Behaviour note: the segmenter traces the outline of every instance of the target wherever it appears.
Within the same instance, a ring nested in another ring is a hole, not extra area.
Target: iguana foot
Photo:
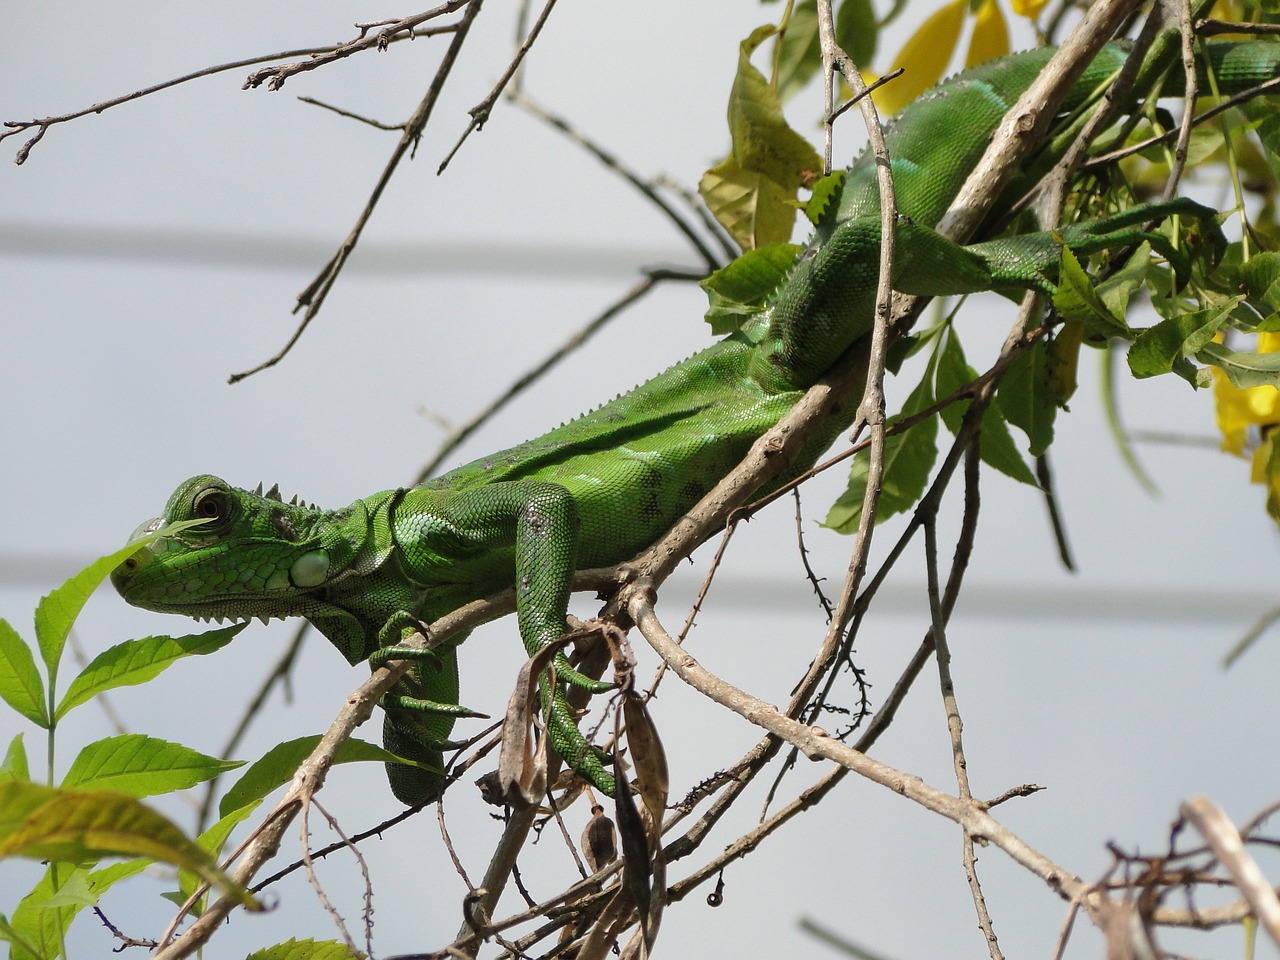
[[[423,714],[447,716],[455,718],[469,718],[490,719],[489,715],[465,707],[459,704],[449,704],[411,696],[387,694],[383,697],[381,703],[385,709],[398,709]],[[433,742],[435,746],[441,745]]]

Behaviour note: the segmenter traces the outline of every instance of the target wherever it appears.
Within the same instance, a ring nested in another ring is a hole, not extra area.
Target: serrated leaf
[[[219,803],[219,816],[224,817],[249,804],[264,797],[279,786],[290,781],[303,761],[312,753],[321,738],[317,736],[309,736],[278,744],[247,768],[238,781],[228,790]],[[344,742],[338,750],[333,763],[375,761],[401,763],[431,769],[428,765],[411,759],[400,757],[373,744],[353,738]]]
[[[199,849],[170,821],[133,798],[117,793],[52,788],[26,782],[0,782],[0,858],[15,856],[82,864],[108,856],[142,856],[194,871],[250,909],[258,909],[249,893],[228,879],[209,856]]]
[[[1058,402],[1050,388],[1047,350],[1043,340],[1039,340],[1010,366],[1000,384],[998,392],[1001,408],[1010,423],[1023,431],[1028,439],[1028,453],[1033,457],[1039,457],[1052,445]]]
[[[700,285],[708,295],[710,305],[704,317],[716,335],[723,335],[737,331],[764,309],[770,297],[784,280],[801,249],[798,245],[786,243],[769,245],[748,251],[701,281]]]
[[[0,779],[30,780],[29,767],[22,734],[18,733],[13,738],[0,765]]]
[[[883,481],[876,513],[877,522],[910,509],[923,493],[936,456],[937,416],[930,416],[902,433],[888,437],[885,442]],[[854,457],[847,489],[831,507],[823,524],[844,534],[856,533],[860,523],[870,466],[870,453],[867,449]],[[927,375],[911,393],[898,416],[891,419],[890,424],[924,410],[934,402],[930,379]]]
[[[1195,355],[1200,362],[1212,364],[1222,370],[1233,384],[1242,389],[1267,385],[1280,388],[1280,353],[1246,353],[1233,351],[1218,343],[1209,343]]]
[[[207,522],[200,519],[171,524],[135,540],[115,552],[99,558],[40,600],[35,611],[36,638],[49,676],[49,690],[55,689],[56,676],[63,649],[71,627],[89,597],[109,574],[122,562],[146,544],[184,529]]]
[[[365,955],[351,950],[346,944],[336,941],[318,941],[313,939],[291,940],[256,951],[248,956],[245,960],[363,960]]]
[[[1091,280],[1075,256],[1067,247],[1062,250],[1058,289],[1053,298],[1054,306],[1065,321],[1079,322],[1090,337],[1105,339],[1119,338],[1129,340],[1133,339],[1133,333],[1124,321],[1113,314],[1099,296]]]
[[[200,633],[180,637],[154,636],[124,642],[107,649],[94,658],[71,683],[54,715],[59,720],[73,708],[110,689],[143,683],[153,679],[175,662],[189,656],[206,655],[222,648],[248,624],[241,623]]]
[[[243,761],[226,761],[211,757],[179,744],[140,734],[128,734],[103,739],[86,745],[73,762],[62,782],[63,787],[114,791],[138,798],[186,789],[243,765]]]
[[[1235,298],[1227,304],[1165,319],[1148,329],[1141,331],[1129,349],[1127,359],[1131,373],[1138,379],[1174,372],[1194,386],[1198,385],[1197,369],[1185,358],[1195,355],[1207,345],[1221,326],[1229,320],[1232,310],[1244,298]]]
[[[7,621],[0,619],[0,697],[17,712],[39,726],[47,729],[50,725],[45,702],[43,683],[36,667],[31,649],[26,642]]]

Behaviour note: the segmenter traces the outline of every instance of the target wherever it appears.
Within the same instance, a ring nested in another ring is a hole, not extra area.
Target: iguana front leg
[[[417,488],[407,491],[393,509],[391,531],[407,577],[420,583],[469,582],[481,585],[515,583],[518,627],[526,650],[531,656],[568,632],[566,615],[578,553],[579,523],[577,503],[565,487],[545,481],[524,480],[499,482],[461,491]],[[566,681],[598,691],[610,687],[579,675],[561,658],[556,669],[557,684],[542,682],[540,691],[547,724],[547,736],[568,765],[599,789],[612,796],[614,782],[597,753],[590,748],[577,727],[559,681]]]

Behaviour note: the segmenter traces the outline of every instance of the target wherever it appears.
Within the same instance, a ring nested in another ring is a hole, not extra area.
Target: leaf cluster
[[[8,708],[47,733],[48,770],[43,784],[33,777],[23,732],[11,737],[0,763],[0,858],[23,857],[47,862],[45,874],[7,916],[0,912],[0,939],[9,942],[11,960],[54,960],[65,955],[65,937],[72,923],[86,907],[96,907],[110,888],[159,862],[177,868],[178,887],[167,897],[198,915],[203,891],[212,886],[256,910],[254,898],[224,873],[217,860],[233,829],[252,813],[268,793],[289,779],[319,738],[282,743],[249,768],[221,800],[220,819],[194,839],[142,799],[189,789],[242,766],[242,762],[222,760],[167,740],[136,732],[105,737],[82,746],[54,785],[56,733],[60,720],[106,692],[153,681],[182,659],[211,654],[225,647],[246,625],[241,623],[181,637],[155,636],[123,641],[101,652],[72,678],[64,694],[58,695],[57,682],[70,630],[90,595],[116,566],[147,541],[171,534],[185,524],[174,524],[97,560],[41,599],[34,614],[35,645],[28,643],[8,621],[0,618],[0,698]],[[310,941],[278,945],[252,955],[260,960],[354,956],[345,944],[318,944]],[[350,741],[338,759],[383,761],[396,758],[371,744]],[[128,858],[105,866],[108,858]]]

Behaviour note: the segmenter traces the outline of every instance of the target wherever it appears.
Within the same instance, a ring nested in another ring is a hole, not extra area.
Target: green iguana
[[[112,575],[116,588],[131,605],[201,618],[306,617],[352,664],[368,659],[374,666],[408,655],[396,645],[415,628],[467,603],[515,585],[519,632],[530,655],[565,634],[567,605],[575,570],[624,562],[655,541],[743,458],[751,444],[778,421],[872,327],[880,235],[879,204],[873,159],[864,153],[851,167],[842,188],[768,306],[732,334],[602,407],[526,443],[480,459],[413,488],[388,490],[333,511],[281,500],[277,490],[248,492],[208,475],[187,480],[170,498],[162,516],[140,527],[140,534],[174,521],[201,519],[206,522],[142,547]],[[1184,200],[1138,206],[1109,218],[961,247],[929,229],[940,219],[1006,111],[1046,63],[1051,49],[1005,57],[954,77],[908,107],[886,131],[901,222],[894,288],[907,293],[937,295],[1053,289],[1063,244],[1086,254],[1145,240],[1174,260],[1169,241],[1143,230],[1142,223],[1178,214],[1207,219],[1213,212]],[[441,758],[459,708],[455,649],[459,638],[418,661],[385,702],[384,740],[388,750],[436,769],[387,764],[394,795],[410,806],[430,801],[442,787]],[[615,785],[600,752],[587,745],[564,698],[565,682],[607,688],[570,670],[561,658],[554,687],[541,690],[551,742],[570,766],[610,795]],[[1238,91],[1280,74],[1280,42],[1208,44],[1217,89]],[[1128,51],[1111,44],[1073,87],[1066,110],[1079,105],[1118,70]],[[788,475],[806,468],[853,419],[850,408],[826,424]]]

